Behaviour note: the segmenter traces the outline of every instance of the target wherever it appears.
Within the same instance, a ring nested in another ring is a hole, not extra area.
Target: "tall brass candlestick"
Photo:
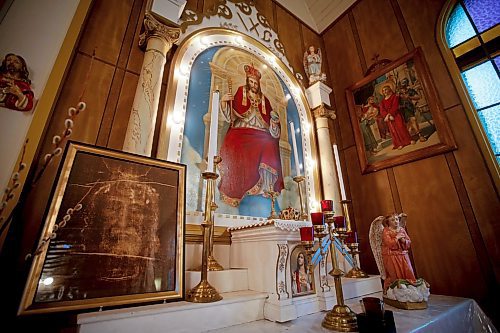
[[[218,177],[217,173],[213,172],[205,172],[201,175],[207,182],[207,186],[205,208],[205,218],[202,224],[203,230],[203,249],[202,254],[201,277],[201,282],[189,291],[186,296],[186,301],[198,303],[206,303],[218,301],[222,299],[222,297],[214,287],[210,285],[208,281],[209,259],[210,249],[212,241],[214,223],[213,218],[213,212],[217,206],[213,200],[214,197],[215,181]]]
[[[354,332],[358,331],[357,320],[356,315],[344,302],[341,278],[343,276],[343,272],[339,269],[334,246],[335,238],[331,228],[329,233],[331,242],[330,248],[332,257],[332,263],[334,267],[333,271],[330,273],[334,278],[335,289],[336,293],[337,303],[332,310],[328,312],[321,325],[326,328],[342,332]],[[334,223],[330,222],[334,219],[328,219],[330,229]]]
[[[221,271],[225,269],[217,261],[214,256],[213,252],[214,244],[214,240],[215,224],[214,222],[215,218],[214,215],[211,219],[212,223],[210,234],[210,239],[208,261],[208,271]],[[215,182],[218,176],[212,180],[212,185],[211,183],[212,188],[210,200],[210,210],[211,214],[213,215],[217,207],[218,207],[215,202]],[[217,172],[217,166],[223,159],[219,156],[214,156],[213,168],[214,172]],[[209,211],[208,210],[208,200],[206,203],[205,212]],[[208,189],[209,183],[207,183],[207,197],[208,195]]]
[[[335,228],[334,221],[333,216],[334,218],[334,212],[332,211],[330,212],[325,212],[325,222],[327,223],[329,232],[330,240],[330,249],[332,265],[333,270],[329,272],[329,275],[333,276],[338,275],[342,276],[344,273],[339,267],[338,265],[337,256],[335,249]]]
[[[297,184],[299,193],[300,205],[301,216],[300,217],[301,220],[307,220],[308,218],[308,216],[306,212],[305,211],[302,192],[300,183],[304,181],[306,177],[302,176],[296,176],[292,178]]]
[[[359,243],[348,243],[347,245],[350,249],[349,253],[351,254],[353,261],[353,267],[346,275],[346,277],[351,278],[367,278],[370,276],[362,270],[359,266],[358,260],[357,259],[357,255],[360,253],[359,248]]]
[[[304,247],[306,251],[307,260],[308,264],[308,271],[309,279],[311,282],[311,290],[315,290],[314,268],[314,264],[312,262],[312,257],[314,253],[315,252],[313,248],[314,246],[314,241],[306,242],[303,241],[302,244]]]
[[[351,227],[349,209],[349,204],[353,201],[345,199],[343,200],[341,200],[340,203],[341,203],[343,212],[346,222],[347,231],[349,232],[351,231]]]

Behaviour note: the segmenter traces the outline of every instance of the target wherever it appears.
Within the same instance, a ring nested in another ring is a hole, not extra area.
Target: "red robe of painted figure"
[[[30,84],[22,80],[14,79],[8,79],[2,74],[0,74],[0,105],[14,110],[23,111],[29,111],[33,108],[33,104],[34,94],[31,88]],[[24,99],[20,100],[17,96],[11,93],[4,93],[3,90],[10,85],[8,84],[15,84],[20,89],[24,96]]]
[[[220,165],[221,177],[219,188],[222,200],[235,208],[246,194],[253,195],[262,194],[263,191],[269,191],[269,188],[264,188],[265,184],[271,182],[274,191],[280,192],[284,187],[279,149],[279,137],[273,137],[270,132],[272,107],[267,97],[260,93],[260,101],[253,101],[254,105],[252,108],[251,91],[244,86],[240,86],[237,91],[232,102],[233,120],[220,149],[220,154],[222,161]]]
[[[384,291],[388,289],[393,282],[398,279],[406,279],[412,282],[416,282],[416,280],[408,254],[408,251],[410,247],[411,241],[408,235],[404,229],[399,227],[396,230],[390,227],[385,227],[382,236],[382,254],[386,277],[384,281]],[[397,235],[404,236],[400,240],[397,239]]]
[[[386,122],[390,131],[392,138],[394,149],[401,147],[408,146],[411,142],[411,138],[409,133],[407,129],[403,118],[399,110],[399,96],[393,93],[392,95],[385,99],[380,102],[380,112],[381,116],[385,119],[388,114],[394,118],[394,119]]]

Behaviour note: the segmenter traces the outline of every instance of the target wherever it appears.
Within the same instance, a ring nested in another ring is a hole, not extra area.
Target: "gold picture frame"
[[[358,82],[346,89],[346,95],[361,169],[364,174],[447,152],[457,148],[445,115],[421,48],[417,48],[407,54],[383,67],[379,68]]]
[[[292,297],[295,297],[307,295],[314,294],[316,293],[314,280],[313,279],[314,273],[309,271],[310,267],[308,261],[312,258],[308,258],[307,253],[305,247],[301,245],[296,245],[293,249],[290,255],[290,268],[292,292]]]
[[[69,142],[59,170],[58,180],[53,190],[38,248],[35,252],[18,313],[22,315],[26,314],[56,312],[164,300],[182,300],[184,296],[185,168],[185,165],[77,143]]]

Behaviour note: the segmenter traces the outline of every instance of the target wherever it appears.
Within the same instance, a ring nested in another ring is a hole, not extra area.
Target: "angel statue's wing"
[[[385,218],[384,216],[379,216],[372,222],[370,227],[369,234],[369,239],[371,248],[378,268],[382,279],[386,279],[385,269],[383,264],[382,251],[381,247],[382,245],[382,235],[384,227],[382,224]]]
[[[406,228],[407,216],[407,214],[403,212],[399,214],[399,226],[403,228]]]
[[[317,50],[317,53],[319,57],[319,64],[321,70],[322,67],[322,55],[321,50],[319,47]]]
[[[308,51],[306,50],[303,57],[303,64],[304,68],[307,78],[309,78],[310,74],[309,70],[309,66],[307,58],[308,54]]]

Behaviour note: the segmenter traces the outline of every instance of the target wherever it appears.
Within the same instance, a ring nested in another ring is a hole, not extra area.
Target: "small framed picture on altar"
[[[309,260],[304,247],[298,244],[292,251],[290,257],[290,266],[292,289],[292,297],[306,295],[315,293],[314,283],[312,279],[314,272],[309,272]]]
[[[350,87],[346,91],[351,121],[354,132],[359,161],[363,174],[439,154],[455,149],[456,145],[454,140],[423,54],[421,49],[417,48],[399,59],[375,70],[370,74]]]
[[[67,147],[59,171],[58,179],[54,186],[46,214],[44,227],[37,249],[33,254],[33,260],[18,314],[44,313],[165,300],[171,301],[183,299],[185,199],[185,165],[169,162],[102,148],[70,142]]]

